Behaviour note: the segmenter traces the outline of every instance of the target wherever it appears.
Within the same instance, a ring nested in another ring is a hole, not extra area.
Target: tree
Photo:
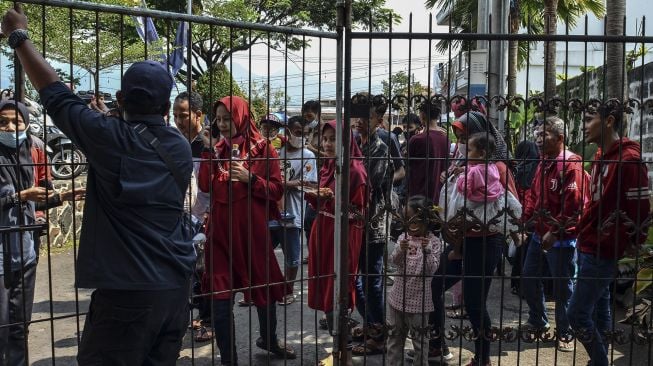
[[[620,42],[608,42],[606,45],[606,66],[605,71],[606,91],[605,99],[617,98],[621,101],[624,101],[626,81],[624,54],[624,50],[625,44]],[[622,35],[624,30],[625,12],[625,0],[606,0],[607,8],[611,10],[606,14],[606,35]]]
[[[555,15],[568,22],[570,27],[575,27],[579,18],[587,13],[591,13],[598,17],[604,16],[605,8],[602,0],[516,0],[511,2],[509,29],[510,33],[518,33],[523,27],[528,34],[543,34],[545,25],[557,26],[557,21],[552,23],[546,23],[541,12],[545,6],[545,2],[556,1],[556,8]],[[476,18],[478,11],[478,0],[426,0],[426,6],[430,8],[441,7],[439,8],[452,7],[451,22],[456,25],[455,31],[462,33],[476,30]],[[508,49],[508,70],[507,74],[508,86],[507,94],[513,97],[516,93],[516,74],[527,62],[529,43],[524,41],[520,42],[510,41]],[[440,51],[446,51],[450,47],[457,49],[471,49],[471,45],[459,41],[451,43],[440,41],[437,46]],[[554,48],[550,48],[546,51],[553,51],[553,63],[548,66],[548,71],[552,74],[553,82],[547,81],[550,87],[554,87],[554,91],[548,90],[547,97],[555,96],[555,77],[556,73]]]
[[[122,63],[127,64],[144,58],[146,47],[135,31],[135,25],[131,18],[113,14],[98,14],[87,11],[72,11],[72,17],[69,9],[56,7],[44,7],[40,5],[25,5],[24,8],[30,21],[30,31],[37,47],[42,49],[41,40],[44,33],[46,40],[46,54],[51,59],[74,64],[83,68],[96,77],[99,71]],[[224,65],[233,53],[247,50],[255,44],[265,44],[276,49],[296,50],[310,46],[310,39],[283,34],[192,24],[192,56],[190,62],[192,68],[189,76],[186,68],[182,68],[177,78],[185,85],[188,77],[195,81],[203,94],[208,95],[208,91],[200,88],[209,85],[206,74],[221,77],[227,70],[218,65]],[[239,21],[302,28],[329,30],[335,29],[336,9],[334,2],[317,0],[287,0],[265,1],[237,0],[194,0],[193,14]],[[387,29],[391,22],[398,23],[402,18],[392,10],[384,7],[386,0],[361,0],[353,3],[353,24],[362,29],[368,29],[371,25],[378,30]],[[163,51],[169,50],[177,26],[173,21],[155,20],[156,27],[161,37],[161,43],[148,45],[148,58],[155,58]],[[175,0],[159,0],[148,4],[151,8],[170,11],[186,12],[185,3]],[[123,6],[133,6],[141,3],[134,0],[89,0],[92,2]],[[213,91],[213,96],[226,95],[231,87]],[[12,6],[12,2],[1,2],[0,7],[2,11]],[[41,19],[45,8],[46,23],[42,24]],[[72,33],[72,52],[70,45],[70,33]],[[100,40],[98,50],[96,33]]]
[[[44,7],[39,5],[25,4],[23,8],[29,20],[29,29],[32,41],[39,50],[43,51],[43,38],[45,37],[45,53],[49,59],[65,63],[71,63],[88,71],[93,78],[97,89],[97,77],[100,71],[122,63],[130,63],[144,58],[145,50],[143,42],[138,38],[133,21],[130,17],[122,17],[118,15],[85,11],[71,11],[65,8],[53,7]],[[124,6],[133,6],[133,0],[88,0],[91,2]],[[14,3],[3,1],[0,5],[0,11],[5,12]],[[121,44],[120,36],[121,30],[121,23],[124,37]]]
[[[544,88],[544,98],[553,98],[556,94],[556,42],[548,41],[544,43],[544,65],[545,69]],[[546,35],[555,35],[557,32],[557,22],[558,0],[544,0],[544,19],[545,25],[544,29]]]
[[[391,80],[383,80],[382,83],[383,93],[386,97],[393,98],[396,96],[401,95],[405,97],[409,97],[409,91],[411,97],[415,95],[420,95],[427,92],[427,87],[423,86],[419,81],[415,81],[414,74],[411,75],[411,80],[409,80],[408,74],[404,71],[400,71],[391,76]],[[398,101],[402,103],[397,106],[392,107],[398,109],[403,113],[407,113],[407,105],[403,103],[405,101]]]
[[[324,30],[335,30],[336,8],[333,2],[318,0],[288,0],[266,1],[228,0],[204,0],[198,3],[193,11],[200,15],[223,18],[236,21],[302,28],[310,28]],[[227,62],[233,53],[247,50],[255,44],[265,44],[276,49],[282,50],[286,47],[290,50],[297,50],[310,45],[310,40],[304,40],[304,38],[277,33],[272,33],[233,28],[216,27],[197,24],[192,27],[192,43],[191,78],[196,79],[206,71],[209,65]],[[369,29],[371,20],[374,29],[381,30],[387,29],[391,21],[396,24],[402,20],[400,16],[391,9],[384,7],[386,0],[362,0],[353,3],[352,21],[355,26],[364,29]],[[162,0],[153,5],[159,10],[179,11],[180,2],[172,0]],[[182,78],[188,77],[187,70],[183,68],[180,72]]]

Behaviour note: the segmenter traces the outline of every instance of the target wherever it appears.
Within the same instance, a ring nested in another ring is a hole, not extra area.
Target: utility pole
[[[490,13],[488,7],[488,0],[478,0],[477,29],[477,33],[484,34],[489,33],[488,20],[488,14]],[[476,40],[476,49],[479,50],[488,49],[488,41],[484,40]]]

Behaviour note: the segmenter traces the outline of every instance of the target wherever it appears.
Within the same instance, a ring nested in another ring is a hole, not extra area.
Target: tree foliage
[[[453,33],[469,33],[477,30],[478,0],[425,0],[426,8],[439,9],[451,7],[450,15]],[[598,17],[602,17],[605,13],[604,0],[558,0],[557,17],[565,22],[572,28],[577,25],[579,19],[589,13],[593,14]],[[542,13],[545,4],[545,0],[520,0],[515,4],[518,4],[519,24],[528,34],[543,34],[545,23]],[[442,52],[448,51],[450,46],[454,51],[472,49],[474,45],[470,43],[465,43],[459,40],[454,42],[442,41],[438,42],[437,49]],[[519,68],[523,67],[527,61],[528,42],[519,42]]]
[[[391,80],[382,80],[382,86],[383,94],[387,97],[392,98],[398,95],[408,97],[410,90],[410,96],[418,95],[427,93],[427,87],[422,85],[419,81],[415,81],[414,74],[411,76],[410,81],[408,74],[404,71],[400,71],[391,76]],[[399,109],[402,113],[406,113],[407,109],[405,104],[401,104]]]
[[[88,71],[95,77],[100,70],[123,63],[129,63],[144,58],[145,52],[144,44],[137,35],[133,20],[129,17],[123,17],[119,15],[66,9],[57,7],[45,7],[38,5],[26,4],[22,7],[28,17],[30,37],[37,48],[46,54],[48,58],[64,63],[71,63]],[[133,0],[88,0],[91,2],[124,6],[133,6]],[[0,5],[0,11],[4,13],[13,3],[3,1]],[[44,39],[46,47],[44,51],[43,46]],[[121,41],[121,27],[123,36]]]
[[[197,2],[193,10],[196,15],[222,18],[237,21],[300,28],[309,28],[323,30],[335,30],[336,10],[335,3],[331,1],[311,0],[287,0],[265,1],[239,0],[202,0]],[[192,77],[197,78],[211,65],[218,63],[225,63],[233,53],[247,50],[255,44],[265,44],[276,49],[298,50],[310,45],[310,39],[278,33],[255,31],[238,28],[215,27],[194,23],[192,30]],[[353,3],[353,24],[360,29],[369,29],[371,24],[373,29],[384,30],[388,28],[391,22],[397,24],[402,18],[391,9],[384,7],[386,0],[360,0]],[[175,0],[152,1],[152,6],[161,10],[180,11],[181,4]],[[185,75],[184,69],[181,75]]]
[[[66,8],[25,5],[24,9],[28,17],[31,36],[38,48],[43,51],[42,41],[45,36],[45,53],[50,59],[76,65],[88,71],[95,77],[100,70],[120,64],[127,64],[145,58],[146,47],[135,31],[135,24],[131,17],[86,11],[72,11]],[[310,46],[311,39],[277,33],[254,31],[243,29],[191,24],[192,59],[184,62],[191,65],[190,76],[201,93],[208,96],[211,84],[214,96],[226,95],[231,91],[242,93],[242,89],[232,81],[224,65],[235,52],[244,51],[257,44],[265,44],[276,49],[298,50]],[[318,0],[193,0],[193,14],[237,21],[300,28],[335,30],[336,12],[335,2]],[[360,29],[383,30],[400,22],[401,17],[391,9],[385,7],[386,0],[360,0],[353,3],[353,25]],[[148,45],[147,56],[151,59],[158,59],[158,55],[172,50],[171,46],[178,23],[166,20],[154,20],[161,42]],[[170,0],[147,1],[148,8],[186,13],[186,1]],[[91,2],[129,7],[140,6],[141,2],[137,0],[86,0]],[[180,82],[185,85],[188,79],[187,67],[183,67],[178,75]],[[13,3],[1,2],[0,11],[5,11]],[[209,80],[212,74],[216,79],[213,84]]]

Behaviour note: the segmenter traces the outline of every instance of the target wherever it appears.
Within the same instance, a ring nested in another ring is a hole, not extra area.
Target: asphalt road
[[[31,325],[29,338],[30,364],[39,366],[48,365],[74,365],[78,342],[77,337],[84,321],[84,316],[75,314],[87,311],[91,292],[87,290],[75,291],[73,279],[74,265],[72,251],[41,258],[38,269],[33,319],[35,323]],[[326,331],[318,330],[316,323],[321,315],[306,307],[306,300],[300,292],[297,302],[286,307],[278,306],[279,336],[285,336],[288,343],[294,347],[299,356],[296,360],[286,362],[272,358],[256,348],[255,341],[258,336],[258,324],[254,308],[235,307],[236,321],[237,347],[241,365],[315,365],[331,351],[331,340]],[[588,362],[585,350],[580,346],[575,353],[557,353],[552,343],[528,343],[513,341],[492,344],[492,365],[539,365],[543,366],[558,365],[584,365]],[[525,321],[527,305],[510,293],[509,279],[493,281],[489,300],[491,316],[495,324],[516,327],[521,317]],[[194,343],[188,331],[177,365],[220,365],[219,356],[215,343]],[[620,366],[630,365],[637,366],[650,365],[650,347],[626,344],[612,347],[614,364]],[[460,339],[450,342],[454,358],[449,365],[466,365],[472,356],[473,343]],[[387,365],[382,355],[354,358],[354,365]],[[552,303],[547,303],[549,314],[553,314]],[[461,322],[449,320],[448,326],[457,322]]]

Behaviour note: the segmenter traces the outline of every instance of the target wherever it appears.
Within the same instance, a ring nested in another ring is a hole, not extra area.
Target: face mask
[[[319,121],[318,120],[315,120],[311,121],[308,125],[311,129],[315,129],[319,125]]]
[[[289,139],[288,141],[291,146],[295,148],[302,148],[305,146],[306,140],[303,136],[301,137],[296,136],[292,135]]]
[[[5,131],[0,133],[0,143],[8,147],[12,148],[16,148],[16,132],[9,132]],[[19,131],[18,134],[18,147],[26,140],[27,136],[26,131]]]

